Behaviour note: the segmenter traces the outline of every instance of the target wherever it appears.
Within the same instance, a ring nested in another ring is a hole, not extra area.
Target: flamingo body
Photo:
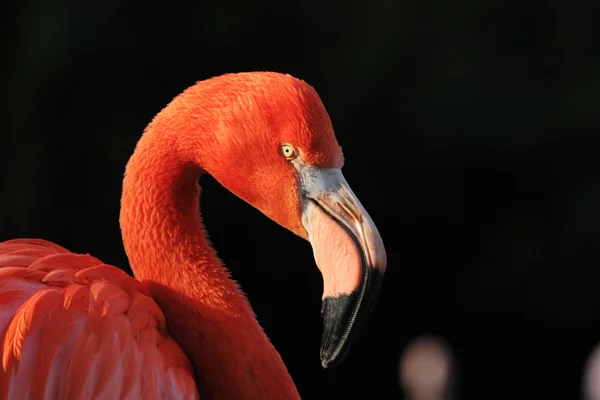
[[[108,265],[89,255],[76,254],[48,241],[40,240],[18,239],[0,243],[0,343],[3,343],[1,360],[4,373],[0,374],[0,399],[198,399],[198,394],[190,362],[179,346],[168,334],[164,315],[144,285],[118,268]]]

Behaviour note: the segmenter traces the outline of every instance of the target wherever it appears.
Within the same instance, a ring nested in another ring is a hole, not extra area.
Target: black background
[[[319,363],[321,279],[308,243],[288,233],[218,185],[212,178],[203,178],[202,211],[214,245],[250,298],[260,321],[284,359],[304,398],[402,399],[398,384],[398,359],[406,344],[419,334],[432,333],[447,339],[460,363],[459,398],[579,398],[581,373],[587,354],[600,339],[600,78],[598,1],[420,0],[353,2],[177,2],[37,0],[1,4],[2,60],[0,67],[0,240],[16,237],[42,237],[128,270],[117,221],[123,168],[145,126],[166,103],[194,82],[227,72],[269,70],[289,73],[315,86],[328,110],[346,158],[345,176],[379,228],[388,249],[388,274],[378,307],[354,351],[338,369],[323,371]]]

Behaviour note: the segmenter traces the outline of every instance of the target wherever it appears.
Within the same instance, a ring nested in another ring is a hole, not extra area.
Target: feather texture
[[[72,253],[58,245],[42,240],[18,239],[0,243],[0,342],[2,346],[0,377],[0,398],[12,400],[35,399],[199,399],[190,362],[177,343],[169,337],[164,315],[144,286],[126,273],[91,256]]]

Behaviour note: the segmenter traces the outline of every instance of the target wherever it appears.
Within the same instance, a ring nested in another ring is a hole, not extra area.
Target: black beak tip
[[[324,340],[321,347],[320,355],[321,365],[325,369],[339,365],[339,358],[342,357],[337,357],[333,354],[334,350],[333,343],[324,337]]]
[[[349,344],[350,339],[344,331],[348,331],[348,321],[358,293],[354,292],[349,295],[344,294],[337,297],[326,297],[323,302],[322,307],[322,313],[324,321],[324,328],[320,353],[321,363],[324,368],[330,368],[338,365],[343,360]]]
[[[333,357],[332,358],[331,351],[325,351],[323,348],[321,351],[321,364],[323,368],[324,369],[336,367],[340,364],[344,357],[343,356]]]
[[[321,364],[324,369],[338,366],[345,358],[370,314],[380,289],[382,280],[380,272],[374,269],[370,273],[370,278],[362,296],[362,301],[359,301],[360,291],[354,291],[349,294],[341,294],[335,297],[325,297],[322,306],[322,312],[324,327],[320,354]]]

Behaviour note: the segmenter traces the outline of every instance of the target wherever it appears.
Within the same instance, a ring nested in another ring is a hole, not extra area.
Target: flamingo
[[[300,79],[276,72],[250,72],[227,74],[200,81],[177,96],[149,123],[127,164],[123,181],[120,220],[123,243],[134,277],[87,254],[75,254],[54,243],[39,239],[17,239],[0,242],[0,399],[300,399],[299,393],[281,358],[258,323],[249,302],[211,246],[199,212],[199,177],[209,173],[223,186],[274,221],[311,243],[316,264],[323,276],[322,312],[324,324],[320,356],[323,367],[333,367],[343,360],[374,304],[387,263],[385,249],[377,228],[342,175],[343,156],[328,115],[315,89]]]

